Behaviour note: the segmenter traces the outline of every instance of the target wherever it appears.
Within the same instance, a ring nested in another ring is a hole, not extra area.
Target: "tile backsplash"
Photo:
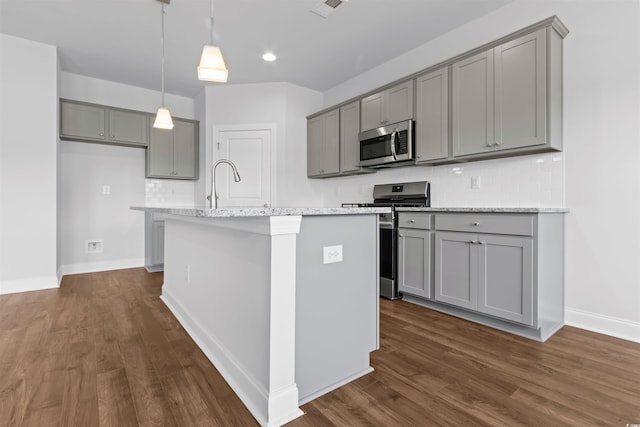
[[[169,180],[161,179],[145,179],[145,206],[194,206],[194,181]]]

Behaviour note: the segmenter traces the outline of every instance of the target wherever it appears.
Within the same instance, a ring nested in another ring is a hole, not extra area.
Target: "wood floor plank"
[[[99,425],[105,427],[117,426],[126,427],[139,425],[125,370],[124,368],[103,373],[97,374],[97,389],[98,397]]]
[[[0,426],[125,426],[154,425],[255,427],[258,423],[160,299],[163,276],[140,268],[66,276],[59,289],[0,296]],[[535,342],[399,300],[381,300],[380,305],[381,348],[370,355],[375,371],[302,406],[305,415],[287,424],[292,427],[359,426],[549,426],[622,425],[640,422],[640,344],[566,326],[545,343]]]

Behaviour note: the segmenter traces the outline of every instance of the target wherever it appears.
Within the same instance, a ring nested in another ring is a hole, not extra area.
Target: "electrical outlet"
[[[85,247],[86,253],[102,253],[103,251],[103,240],[88,240],[86,241],[86,245]]]
[[[471,189],[480,189],[481,185],[481,177],[479,176],[471,176]]]
[[[103,185],[102,190],[103,195],[109,195],[110,193],[110,185]]]
[[[329,246],[323,247],[323,264],[335,263],[343,261],[343,245],[336,245],[334,246]]]

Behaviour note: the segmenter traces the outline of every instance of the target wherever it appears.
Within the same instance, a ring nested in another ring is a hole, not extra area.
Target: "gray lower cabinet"
[[[174,118],[174,128],[170,130],[151,128],[151,135],[147,152],[146,174],[148,178],[188,179],[193,180],[198,179],[198,122]]]
[[[398,228],[398,255],[397,272],[398,288],[400,292],[432,299],[431,284],[431,232],[427,230],[404,228]]]
[[[103,143],[107,144],[146,147],[149,142],[149,115],[146,113],[87,103],[67,100],[60,100],[60,139],[68,140]]]
[[[164,271],[164,234],[165,226],[164,217],[162,214],[146,212],[145,215],[145,268],[150,272]]]
[[[564,325],[564,213],[518,213],[400,212],[398,248],[399,288],[403,293],[403,299],[431,308],[540,341],[545,340]],[[426,220],[426,215],[433,216],[433,222]]]
[[[447,232],[435,231],[435,299],[439,301],[528,325],[533,325],[533,241],[532,237],[507,236]]]

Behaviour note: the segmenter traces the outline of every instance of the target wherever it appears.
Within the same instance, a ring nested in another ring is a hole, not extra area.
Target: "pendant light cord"
[[[210,5],[210,18],[211,38],[211,44],[213,47],[214,43],[214,0],[211,0]]]
[[[162,107],[166,106],[165,105],[165,81],[164,72],[165,56],[164,33],[165,32],[164,27],[164,18],[165,12],[164,7],[164,3],[160,3],[162,4],[161,11],[161,29],[162,33],[161,42],[162,53],[161,62],[161,78],[162,100]]]

